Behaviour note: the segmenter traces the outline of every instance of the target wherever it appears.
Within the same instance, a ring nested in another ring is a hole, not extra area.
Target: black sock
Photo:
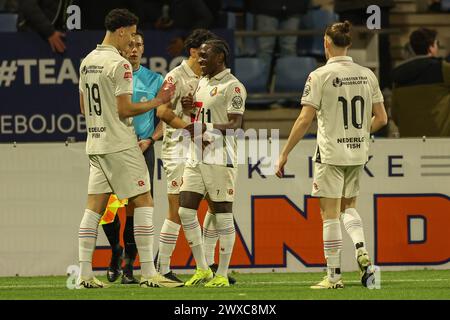
[[[127,216],[126,219],[126,223],[123,236],[125,247],[125,267],[127,268],[131,268],[131,273],[132,271],[133,267],[132,267],[137,255],[137,249],[134,236],[134,221],[133,216]]]
[[[114,221],[111,223],[102,225],[104,231],[108,240],[112,250],[113,256],[119,252],[121,248],[120,247],[120,220],[118,216],[119,215],[116,215]]]

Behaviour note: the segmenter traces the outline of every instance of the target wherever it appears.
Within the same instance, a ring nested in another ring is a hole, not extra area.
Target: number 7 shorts
[[[195,166],[185,166],[180,192],[186,191],[199,193],[204,195],[208,193],[210,199],[215,202],[233,202],[234,200],[235,188],[237,176],[237,168],[226,167],[224,166],[200,163]]]
[[[120,200],[133,197],[144,193],[150,191],[149,172],[143,155],[137,144],[135,147],[117,152],[108,154],[94,155],[89,155],[90,163],[90,169],[88,189],[88,194],[92,194],[115,193]]]

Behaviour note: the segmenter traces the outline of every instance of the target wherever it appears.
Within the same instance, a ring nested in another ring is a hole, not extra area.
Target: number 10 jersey
[[[372,113],[372,105],[383,101],[377,78],[370,69],[361,66],[353,62],[352,58],[347,56],[337,56],[329,59],[326,65],[312,72],[307,79],[301,101],[301,105],[308,105],[317,109],[318,128],[316,153],[314,158],[316,162],[334,165],[360,165],[366,163],[368,159],[368,154]]]

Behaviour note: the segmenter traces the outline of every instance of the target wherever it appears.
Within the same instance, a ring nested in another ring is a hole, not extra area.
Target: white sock
[[[197,267],[205,270],[208,269],[208,266],[205,258],[202,240],[201,230],[198,219],[196,210],[180,207],[179,210],[179,214],[182,224],[185,235],[189,245],[191,248]]]
[[[81,278],[88,280],[93,278],[92,263],[92,256],[96,246],[98,224],[102,216],[88,209],[86,209],[80,224],[79,233],[79,252],[80,274]]]
[[[341,262],[342,240],[342,236],[340,223],[340,219],[331,219],[323,221],[323,232],[324,252],[327,263],[327,272],[329,280],[333,282],[337,282],[341,277]]]
[[[153,252],[153,248],[154,228],[152,221],[153,207],[140,207],[134,209],[134,233],[136,245],[138,250],[140,263],[141,267],[141,273],[142,277],[147,278],[152,277],[157,274],[154,264]]]
[[[166,219],[165,220],[161,230],[159,241],[159,245],[158,264],[159,272],[164,275],[170,272],[170,259],[175,248],[177,239],[179,234],[180,225],[170,220]]]
[[[365,247],[365,241],[364,237],[363,224],[361,218],[355,208],[348,208],[342,213],[340,218],[344,225],[345,229],[352,240],[354,244],[356,249],[363,247]]]
[[[232,213],[217,213],[216,216],[216,226],[218,231],[220,242],[220,255],[218,269],[216,273],[222,276],[227,277],[229,264],[231,259],[234,244],[235,240],[235,233],[234,222]]]
[[[215,252],[216,244],[219,238],[219,236],[216,227],[216,216],[208,211],[205,217],[203,225],[203,238],[205,254],[206,259],[208,266],[214,264],[215,260]]]

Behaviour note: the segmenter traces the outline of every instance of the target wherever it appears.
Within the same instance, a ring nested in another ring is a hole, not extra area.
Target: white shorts
[[[97,155],[89,155],[90,163],[90,169],[88,189],[88,194],[92,194],[115,193],[119,199],[124,199],[133,197],[146,192],[150,191],[149,172],[142,152],[138,146],[114,153]]]
[[[349,198],[356,197],[359,193],[359,180],[363,165],[349,166],[338,166],[320,163],[314,163],[314,175],[312,191],[312,196],[331,198],[343,198],[341,197]]]
[[[178,195],[180,192],[180,188],[182,181],[183,174],[186,160],[178,159],[175,160],[171,159],[162,159],[163,163],[163,167],[166,175],[167,187],[167,194],[173,194]]]
[[[201,163],[193,167],[189,166],[185,166],[182,183],[180,191],[187,191],[199,193],[205,195],[208,193],[210,199],[215,202],[233,202],[234,200],[235,189],[237,174],[237,168],[232,168],[218,165],[206,164]]]

